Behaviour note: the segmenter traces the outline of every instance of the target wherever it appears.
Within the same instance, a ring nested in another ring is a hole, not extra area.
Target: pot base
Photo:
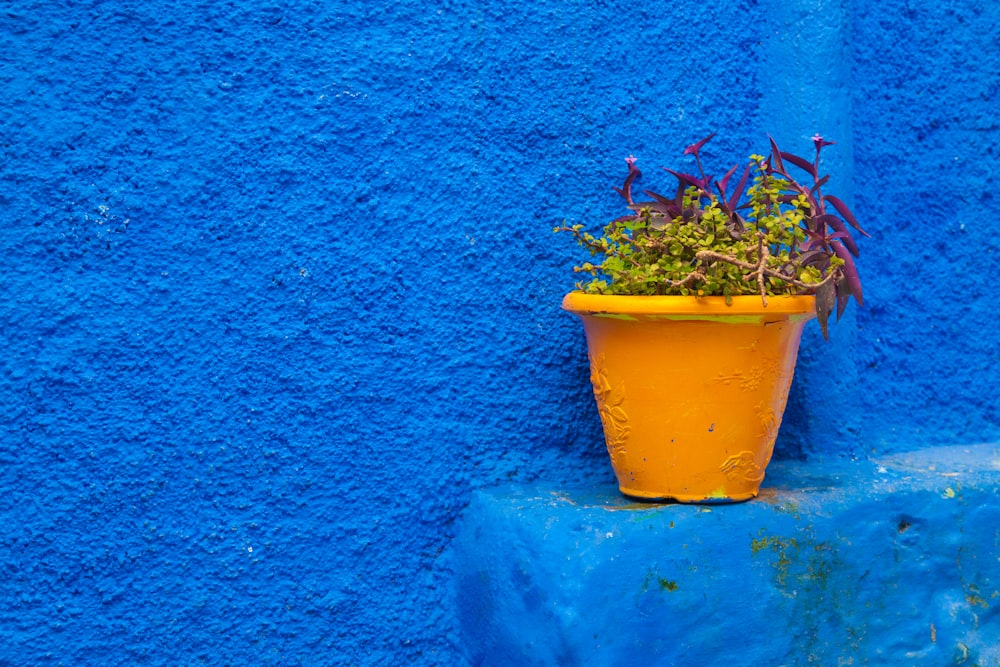
[[[702,494],[658,494],[649,490],[633,489],[619,486],[620,492],[629,498],[643,502],[658,503],[707,504],[731,504],[745,502],[754,498],[758,495],[758,491],[733,494],[722,496],[706,496]]]

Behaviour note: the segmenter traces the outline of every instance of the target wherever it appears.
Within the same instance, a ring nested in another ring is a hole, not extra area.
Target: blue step
[[[706,506],[636,503],[623,497],[614,489],[505,486],[474,493],[455,542],[456,599],[463,650],[473,665],[664,665],[695,666],[864,665],[1000,665],[1000,444],[925,449],[872,461],[772,462],[760,498],[740,505]]]

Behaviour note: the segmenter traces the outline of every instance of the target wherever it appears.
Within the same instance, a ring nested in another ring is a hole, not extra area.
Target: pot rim
[[[794,316],[798,319],[812,319],[815,315],[815,297],[811,295],[803,296],[768,296],[765,307],[759,295],[732,296],[728,304],[725,296],[643,296],[590,294],[579,291],[567,293],[562,302],[562,308],[577,315],[626,315],[641,316],[645,315],[720,316],[754,315],[787,317]]]

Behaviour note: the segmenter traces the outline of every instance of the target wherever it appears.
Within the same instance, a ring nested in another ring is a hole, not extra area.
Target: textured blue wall
[[[852,202],[853,188],[850,99],[850,12],[845,0],[823,3],[821,12],[815,0],[766,0],[759,8],[770,19],[760,47],[760,122],[783,150],[810,157],[814,149],[803,139],[818,133],[836,142],[823,153],[822,171],[832,177],[827,191]],[[859,444],[858,375],[857,371],[855,309],[850,307],[830,333],[832,343],[823,341],[817,326],[806,329],[777,455],[800,458],[815,454],[824,458],[834,453],[857,455]]]
[[[0,10],[0,247],[4,263],[0,311],[0,662],[70,664],[448,664],[455,661],[456,619],[442,599],[450,574],[447,548],[471,489],[507,480],[613,484],[587,382],[582,330],[557,308],[579,250],[548,230],[563,219],[598,224],[621,211],[614,192],[626,154],[635,153],[651,177],[688,142],[720,129],[711,154],[724,163],[748,152],[779,119],[773,81],[786,81],[777,33],[807,41],[801,24],[759,20],[767,2],[669,4],[514,2],[271,3],[14,2]],[[997,10],[973,2],[889,2],[842,7],[824,48],[850,59],[830,71],[851,80],[849,117],[822,111],[831,98],[802,91],[798,101],[850,133],[837,148],[853,149],[857,212],[880,237],[862,255],[869,307],[842,324],[848,352],[809,345],[799,385],[823,384],[826,353],[860,380],[793,403],[778,455],[823,457],[1000,438],[990,368],[998,359],[987,291],[996,274]],[[825,127],[778,135],[789,149],[807,150],[807,136]],[[963,288],[958,305],[935,295],[938,282]],[[820,24],[826,11],[802,6]],[[945,318],[958,310],[973,326]],[[948,198],[928,188],[943,182]]]
[[[855,2],[852,89],[856,205],[863,215],[877,225],[881,242],[866,244],[865,265],[878,269],[865,284],[869,307],[859,311],[858,363],[865,446],[885,451],[918,443],[955,443],[1000,440],[1000,406],[995,389],[1000,350],[994,296],[1000,269],[1000,242],[997,235],[1000,200],[1000,3],[971,0],[913,2],[891,0],[875,3]]]

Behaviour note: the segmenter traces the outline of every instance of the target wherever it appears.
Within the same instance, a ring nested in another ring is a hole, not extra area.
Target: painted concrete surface
[[[771,467],[760,499],[732,506],[649,505],[626,501],[613,489],[505,486],[475,494],[456,546],[456,590],[466,657],[474,665],[860,665],[1000,665],[1000,445],[934,448],[863,462],[831,464],[784,462]]]
[[[0,12],[0,664],[453,664],[460,616],[441,600],[454,575],[449,546],[473,490],[498,484],[612,485],[590,387],[582,327],[558,307],[582,255],[570,240],[549,231],[563,220],[597,226],[623,212],[616,193],[626,155],[636,154],[654,190],[684,145],[718,130],[705,159],[717,175],[775,133],[787,150],[807,151],[814,131],[838,141],[835,180],[852,172],[855,210],[876,236],[861,256],[868,307],[848,313],[835,333],[846,347],[823,345],[815,328],[808,335],[776,456],[827,463],[941,444],[1000,440],[995,384],[998,342],[991,291],[997,270],[997,44],[999,5],[968,0],[889,0],[877,3],[781,2],[561,3],[544,1],[200,2],[8,0]],[[938,285],[957,286],[961,299],[950,302]]]
[[[1000,78],[1000,3],[971,0],[922,1],[890,0],[883,2],[854,1],[851,31],[851,94],[856,206],[877,226],[880,242],[867,245],[864,262],[879,269],[865,285],[869,306],[858,310],[857,354],[859,409],[866,416],[858,426],[866,454],[900,449],[903,442],[918,446],[1000,440],[1000,402],[989,388],[1000,360],[993,306],[994,277],[1000,274],[1000,238],[992,221],[1000,219]]]
[[[603,220],[619,214],[618,184],[624,157],[636,151],[651,167],[674,157],[690,136],[730,127],[723,142],[745,154],[753,128],[755,63],[738,58],[756,39],[745,7],[592,5],[527,2],[138,2],[90,0],[69,3],[14,0],[0,6],[0,258],[0,664],[452,664],[455,611],[441,602],[451,576],[447,548],[471,489],[505,480],[609,480],[587,376],[582,330],[558,305],[573,283],[574,244],[550,231],[565,218]],[[706,74],[746,91],[742,101],[720,105],[679,66],[692,57]],[[680,44],[674,27],[687,20],[710,25],[722,15],[727,25],[675,52],[635,48],[638,43]]]
[[[817,21],[816,0],[764,0],[759,8],[770,17],[770,24],[761,43],[760,122],[783,150],[810,155],[802,146],[800,138],[820,134],[836,142],[823,153],[822,171],[831,177],[830,186],[845,200],[854,201],[853,139],[851,131],[851,9],[848,0],[823,2],[822,21]],[[830,449],[833,442],[840,454],[856,455],[864,448],[859,439],[864,417],[858,409],[859,399],[856,356],[857,339],[856,308],[850,308],[830,331],[830,345],[822,341],[817,326],[806,329],[779,453],[784,457],[802,458]],[[810,387],[824,385],[823,400],[809,401]]]

